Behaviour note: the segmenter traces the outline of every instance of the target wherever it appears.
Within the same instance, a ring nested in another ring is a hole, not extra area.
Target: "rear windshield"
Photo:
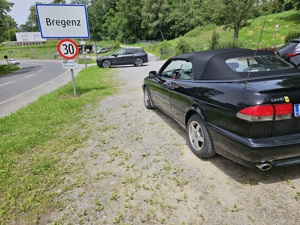
[[[227,65],[234,71],[239,72],[250,72],[248,71],[254,72],[273,71],[289,69],[293,68],[293,65],[292,65],[285,61],[275,56],[269,55],[263,55],[265,56],[260,56],[252,57],[254,56],[239,58],[234,58],[226,60]]]

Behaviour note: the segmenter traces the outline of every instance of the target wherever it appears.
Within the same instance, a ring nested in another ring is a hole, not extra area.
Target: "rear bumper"
[[[300,164],[300,134],[289,135],[285,136],[266,138],[257,138],[253,139],[249,138],[245,138],[226,131],[218,128],[214,126],[209,126],[210,130],[216,152],[221,155],[232,160],[244,165],[248,167],[255,167],[260,164],[264,163],[268,163],[273,166],[277,167],[282,166],[288,166],[293,165]]]

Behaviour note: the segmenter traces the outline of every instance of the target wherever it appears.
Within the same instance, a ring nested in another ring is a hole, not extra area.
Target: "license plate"
[[[294,104],[294,116],[296,117],[300,117],[300,107],[299,106],[300,104]]]

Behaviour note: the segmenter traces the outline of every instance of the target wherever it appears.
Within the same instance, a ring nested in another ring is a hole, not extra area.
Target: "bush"
[[[169,42],[165,40],[164,42],[163,40],[163,42],[159,44],[159,50],[160,58],[163,59],[170,58],[168,57],[174,56],[175,52],[175,50]]]
[[[285,39],[285,43],[292,39],[299,38],[300,36],[300,32],[294,32],[296,31],[292,32],[287,35],[286,35]]]
[[[181,38],[180,38],[177,44],[176,49],[176,54],[180,54],[189,52],[193,51],[193,50],[192,46],[188,44],[188,43],[185,39]]]
[[[220,35],[214,30],[212,34],[212,36],[209,43],[209,49],[214,49],[218,48],[219,43]]]
[[[221,49],[236,48],[240,47],[239,46],[239,44],[235,41],[230,41],[226,42],[223,42],[218,44],[218,48]]]

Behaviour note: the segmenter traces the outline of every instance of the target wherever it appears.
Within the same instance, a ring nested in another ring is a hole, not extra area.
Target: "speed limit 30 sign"
[[[73,40],[69,39],[61,39],[58,44],[57,49],[61,57],[65,58],[66,59],[73,59],[78,55],[79,51],[78,46]]]

